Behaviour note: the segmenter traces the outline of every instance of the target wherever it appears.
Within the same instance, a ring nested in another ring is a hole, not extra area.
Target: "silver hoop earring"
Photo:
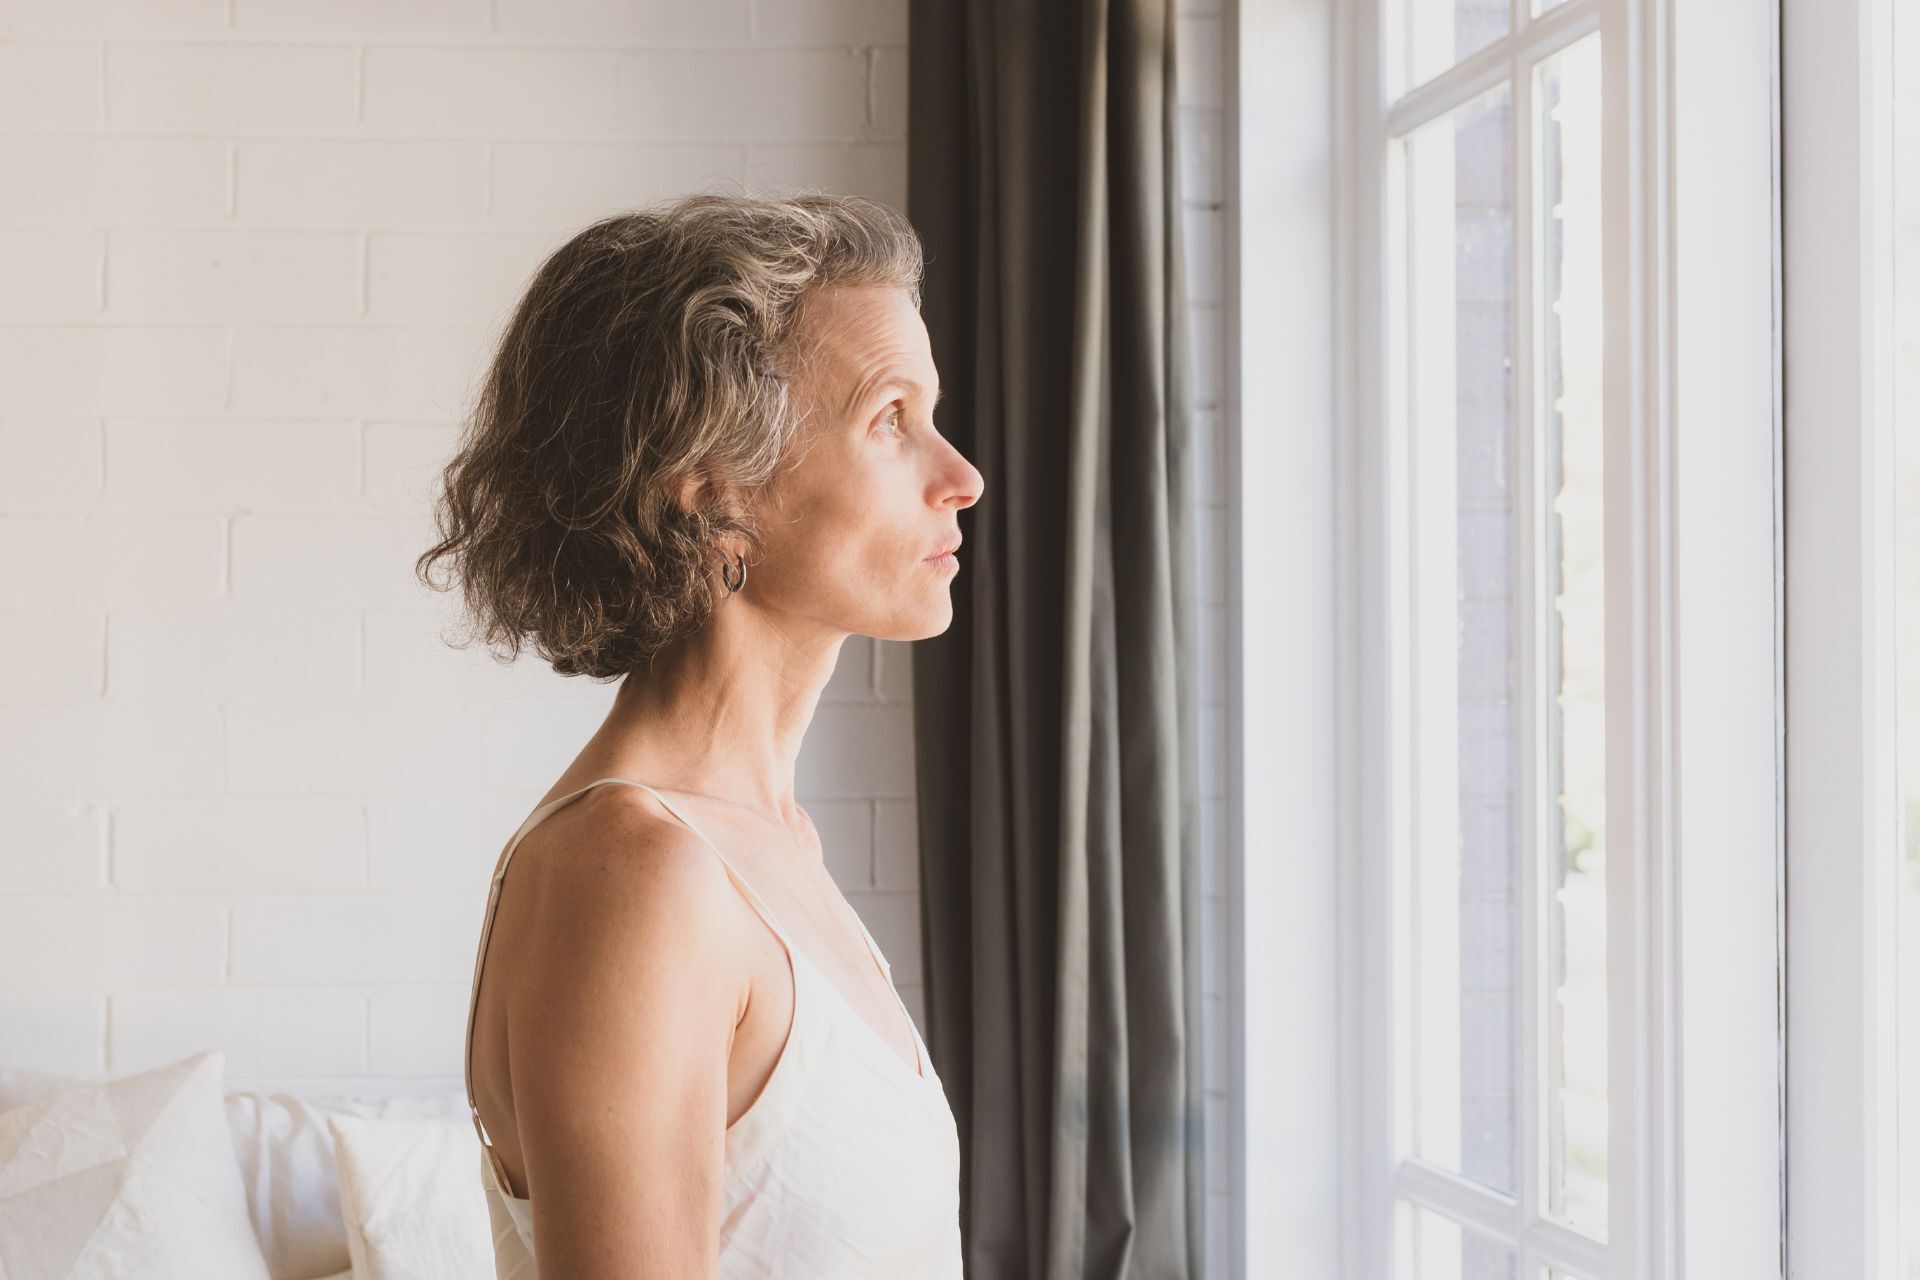
[[[722,571],[723,581],[730,593],[736,593],[744,587],[746,581],[747,571],[744,555],[740,556],[737,562],[739,573],[738,583],[734,581],[729,571],[736,563],[727,553],[721,552],[726,563]]]

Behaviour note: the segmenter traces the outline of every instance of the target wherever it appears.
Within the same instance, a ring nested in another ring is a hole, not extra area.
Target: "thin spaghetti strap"
[[[507,1181],[479,1115],[472,1089],[471,1064],[473,1033],[484,960],[507,868],[522,839],[551,813],[594,788],[610,782],[645,789],[711,849],[734,884],[788,952],[791,968],[796,949],[776,917],[723,853],[685,813],[649,784],[626,778],[611,776],[601,778],[537,807],[514,833],[491,880],[485,915],[475,959],[466,1027],[463,1074],[469,1109],[477,1133],[503,1191],[511,1195]]]
[[[752,887],[738,872],[732,862],[718,847],[681,809],[650,785],[628,779],[602,779],[623,782],[647,790],[676,818],[693,832],[718,858],[727,873],[757,913],[790,954],[795,947],[771,910]]]
[[[506,1174],[486,1132],[473,1094],[471,1068],[473,1034],[484,962],[504,879],[515,852],[526,835],[555,811],[607,781],[644,786],[629,779],[610,777],[598,779],[537,807],[522,823],[510,839],[499,864],[491,878],[481,933],[476,952],[465,1033],[463,1079],[471,1118],[495,1177],[504,1193],[511,1194]],[[687,820],[675,811],[682,822]]]
[[[711,849],[742,894],[786,949],[797,985],[799,970],[798,960],[804,956],[789,938],[770,909],[719,848],[681,809],[650,785],[629,779],[610,778],[600,780],[622,782],[648,790],[666,809],[684,824]],[[925,1079],[925,1056],[921,1049],[918,1027],[892,979],[890,966],[863,921],[858,921],[871,959],[885,980],[903,1017],[911,1028],[915,1042],[915,1073],[918,1078]],[[845,997],[834,991],[849,1015],[878,1039],[878,1033],[845,1002]]]
[[[914,1036],[916,1048],[916,1073],[924,1079],[925,1069],[925,1055],[922,1050],[921,1035],[917,1021],[905,1004],[892,977],[890,964],[880,950],[870,931],[856,911],[855,915],[867,944],[870,954],[885,978],[890,991],[894,994],[898,1005]]]
[[[665,807],[699,837],[712,850],[736,885],[768,926],[778,937],[792,958],[798,951],[759,896],[738,872],[723,852],[681,810],[655,789],[643,783],[616,779],[647,789]],[[915,1073],[924,1078],[924,1055],[920,1052],[918,1027],[892,979],[890,963],[885,958],[864,922],[856,916],[871,959],[885,980],[903,1017],[912,1029],[916,1043]],[[872,1028],[860,1017],[861,1024]]]

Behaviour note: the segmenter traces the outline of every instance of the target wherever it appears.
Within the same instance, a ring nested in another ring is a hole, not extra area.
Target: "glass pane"
[[[1513,395],[1514,308],[1511,92],[1504,86],[1414,133],[1404,143],[1404,414],[1410,463],[1413,830],[1408,853],[1404,991],[1410,1050],[1402,1065],[1414,1154],[1510,1195],[1515,1191],[1518,977],[1518,720]]]
[[[1395,1280],[1515,1280],[1517,1270],[1514,1252],[1502,1243],[1464,1230],[1457,1224],[1425,1208],[1401,1202],[1396,1207],[1396,1245]]]
[[[1907,1280],[1920,1280],[1920,0],[1895,0],[1893,7],[1895,207],[1893,257],[1896,337],[1895,446],[1897,479],[1898,673],[1899,696],[1897,759],[1900,804],[1899,981],[1899,1142],[1902,1255],[1900,1274]]]
[[[1535,363],[1550,509],[1546,519],[1548,592],[1546,672],[1550,796],[1544,874],[1552,904],[1547,923],[1548,1041],[1541,1059],[1545,1073],[1548,1213],[1601,1235],[1605,1232],[1607,1201],[1607,1049],[1603,519],[1600,42],[1589,36],[1545,63],[1536,71],[1538,354]]]
[[[1510,0],[1401,0],[1401,39],[1404,56],[1402,87],[1414,87],[1446,70],[1507,35],[1510,25]]]

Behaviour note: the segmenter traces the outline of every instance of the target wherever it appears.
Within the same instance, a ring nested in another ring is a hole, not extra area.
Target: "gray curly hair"
[[[901,214],[876,200],[819,194],[774,198],[703,194],[598,220],[561,246],[540,266],[507,324],[434,506],[438,542],[416,560],[415,574],[431,588],[444,591],[443,562],[458,576],[473,633],[511,662],[527,643],[559,673],[611,681],[650,663],[660,648],[705,626],[717,599],[711,583],[721,537],[735,534],[755,560],[766,547],[753,510],[803,438],[791,385],[801,357],[795,323],[809,291],[836,284],[901,286],[919,306],[923,259],[919,238]],[[695,475],[710,482],[693,509],[682,508],[676,494]]]

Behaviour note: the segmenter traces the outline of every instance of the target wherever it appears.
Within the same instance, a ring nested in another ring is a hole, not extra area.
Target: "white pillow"
[[[231,1092],[225,1096],[226,1113],[248,1197],[250,1218],[275,1280],[301,1280],[351,1269],[336,1170],[335,1144],[327,1122],[335,1114],[381,1118],[465,1118],[464,1093],[425,1097],[362,1098],[334,1095],[310,1098],[288,1093]]]
[[[231,1091],[223,1099],[248,1203],[248,1214],[273,1280],[353,1280],[336,1175],[333,1139],[325,1121],[333,1113],[384,1118],[457,1118],[471,1127],[463,1091],[455,1088],[439,1095],[367,1097]],[[102,1083],[99,1077],[70,1076],[23,1068],[0,1068],[0,1111],[42,1101],[63,1089]]]
[[[484,1190],[474,1172],[481,1147],[471,1121],[427,1118],[389,1120],[335,1114],[328,1121],[333,1137],[340,1195],[354,1280],[476,1280],[494,1275],[492,1235]]]
[[[223,1105],[224,1053],[217,1048],[137,1075],[55,1089],[38,1101],[0,1113],[0,1275],[12,1280],[129,1280],[183,1276],[231,1277],[235,1280],[269,1280],[269,1271],[253,1232]]]
[[[100,1083],[96,1078],[70,1076],[24,1068],[0,1068],[0,1112],[41,1101],[55,1093],[79,1083]]]

